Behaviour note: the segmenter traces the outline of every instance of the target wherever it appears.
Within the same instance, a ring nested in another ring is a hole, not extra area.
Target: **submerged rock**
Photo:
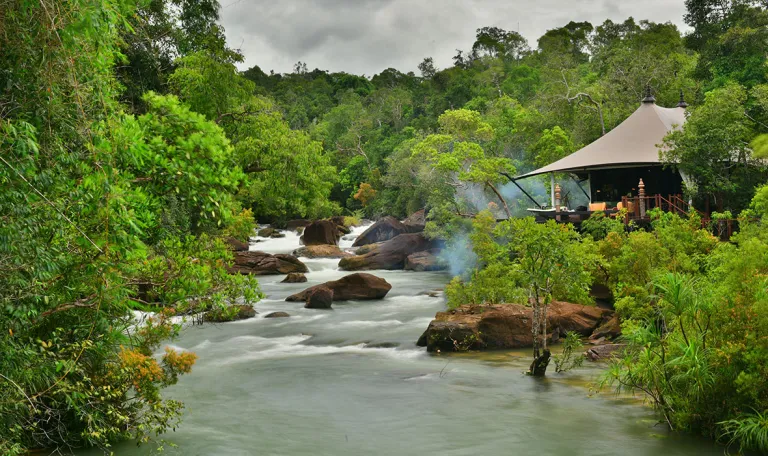
[[[533,312],[531,307],[515,304],[502,304],[486,306],[463,306],[447,312],[439,312],[416,343],[420,346],[426,346],[428,351],[457,351],[491,349],[508,349],[530,347],[534,344],[531,329]],[[571,330],[585,337],[590,336],[601,324],[615,316],[612,311],[595,307],[556,301],[549,305],[547,323],[549,341],[555,335],[559,338]]]
[[[439,242],[427,239],[423,233],[411,233],[407,234],[402,234],[386,242],[364,254],[351,257],[343,258],[339,263],[339,268],[343,270],[372,270],[376,269],[393,270],[404,269],[408,256],[415,253],[434,249],[439,246]]]
[[[303,273],[308,272],[308,268],[300,261],[296,257],[285,254],[276,254],[274,255],[258,251],[249,251],[247,252],[236,252],[234,265],[229,270],[233,273],[260,275],[276,275],[294,273]]]
[[[315,258],[340,258],[350,256],[352,256],[352,254],[341,250],[337,245],[312,245],[308,246],[302,247],[293,252],[293,255],[298,257]]]
[[[302,238],[304,245],[308,246],[317,245],[338,245],[339,233],[336,224],[328,220],[319,220],[313,222],[306,227]]]
[[[371,226],[358,237],[353,244],[353,247],[357,247],[361,246],[390,240],[401,234],[409,232],[406,226],[394,217],[388,216],[378,221]]]
[[[280,282],[283,283],[302,283],[307,282],[307,280],[306,276],[302,273],[290,273]]]
[[[290,317],[289,313],[279,311],[277,312],[272,312],[268,314],[267,314],[262,318],[281,318]]]
[[[307,293],[304,307],[314,309],[331,309],[334,298],[334,291],[326,286],[322,285],[320,286],[314,287]]]
[[[356,273],[345,276],[338,280],[327,282],[323,284],[314,286],[286,298],[286,301],[292,301],[296,302],[305,301],[314,290],[325,287],[333,291],[333,300],[337,301],[356,300],[371,300],[384,298],[391,288],[391,286],[386,280],[367,273]]]
[[[406,270],[421,271],[439,271],[448,269],[448,265],[437,257],[439,250],[432,250],[430,251],[423,251],[412,254],[407,257],[404,269]]]

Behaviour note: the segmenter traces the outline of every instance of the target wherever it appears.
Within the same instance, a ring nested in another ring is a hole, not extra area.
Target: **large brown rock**
[[[230,268],[230,272],[234,273],[258,275],[279,275],[293,273],[303,273],[308,272],[308,268],[294,256],[285,254],[276,254],[274,255],[258,251],[250,251],[246,252],[235,252],[235,258],[234,265]]]
[[[339,264],[339,268],[343,270],[372,270],[376,269],[391,270],[395,270],[404,269],[408,256],[414,253],[433,249],[438,247],[439,242],[427,239],[423,233],[410,233],[400,235],[382,244],[377,248],[363,255],[359,255],[351,257],[342,258]]]
[[[380,299],[384,298],[391,288],[391,285],[384,279],[365,273],[354,273],[341,278],[341,279],[314,286],[286,298],[286,301],[306,301],[307,297],[316,289],[324,287],[333,291],[333,300],[337,301],[356,300],[367,300]]]
[[[621,327],[619,319],[618,314],[614,314],[613,317],[606,321],[601,326],[596,329],[590,337],[591,340],[595,340],[603,338],[612,340],[615,339],[621,335]]]
[[[390,240],[401,234],[409,232],[406,226],[394,217],[388,216],[375,223],[360,235],[353,244],[353,247],[356,247]]]
[[[303,283],[307,282],[307,280],[306,276],[302,273],[290,273],[280,282],[283,283]]]
[[[224,239],[224,240],[231,250],[238,252],[241,251],[248,251],[249,248],[249,244],[233,237],[229,236]]]
[[[605,345],[600,345],[589,348],[584,354],[590,361],[608,360],[615,357],[620,357],[624,352],[626,348],[626,344],[603,344]]]
[[[311,245],[309,246],[305,246],[293,251],[293,255],[298,257],[315,258],[341,258],[353,255],[351,253],[342,251],[337,245]]]
[[[410,216],[401,222],[407,228],[408,232],[412,233],[424,231],[426,223],[426,211],[423,209],[410,215]]]
[[[303,240],[304,245],[308,246],[317,245],[338,245],[339,233],[336,224],[328,220],[319,220],[313,222],[304,229]]]
[[[312,221],[307,219],[296,219],[294,220],[288,221],[286,225],[286,229],[291,231],[295,231],[298,229],[302,229],[312,223]]]
[[[326,286],[320,286],[314,288],[307,294],[304,307],[312,309],[331,309],[334,297],[334,291]]]
[[[439,312],[417,342],[418,346],[426,346],[428,351],[456,351],[490,349],[508,349],[530,347],[534,344],[531,329],[533,314],[531,307],[515,304],[502,304],[486,306],[463,306],[447,312]],[[612,311],[595,307],[561,302],[553,302],[548,309],[547,328],[549,341],[555,336],[559,337],[570,331],[574,331],[584,337],[590,336],[602,323],[614,316]]]
[[[437,257],[439,250],[432,250],[430,251],[425,251],[413,253],[407,257],[404,269],[406,270],[421,271],[438,271],[447,269],[448,265]]]

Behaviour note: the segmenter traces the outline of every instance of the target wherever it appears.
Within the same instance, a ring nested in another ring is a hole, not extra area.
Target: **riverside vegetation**
[[[249,305],[262,298],[256,280],[227,272],[234,259],[225,239],[247,241],[258,221],[280,225],[293,218],[404,216],[424,207],[428,211],[427,234],[457,246],[468,239],[477,261],[447,288],[448,304],[534,302],[537,360],[546,348],[546,310],[553,298],[589,304],[589,287],[597,282],[611,288],[628,347],[606,372],[604,385],[645,395],[672,429],[697,432],[749,449],[768,452],[768,282],[768,230],[762,221],[768,209],[765,163],[768,116],[768,15],[764,1],[685,0],[691,32],[684,37],[674,25],[643,21],[572,23],[546,32],[533,47],[519,34],[492,26],[479,29],[469,51],[458,51],[452,67],[438,70],[430,57],[421,62],[418,75],[389,68],[372,77],[312,70],[300,61],[291,74],[266,74],[257,66],[239,73],[242,54],[226,46],[216,0],[4,0],[0,5],[0,399],[0,453],[15,455],[38,449],[108,448],[121,439],[148,441],[179,425],[183,404],[163,398],[160,391],[191,371],[196,355],[170,350],[158,358],[154,351],[181,329],[170,316],[209,311],[225,318],[233,302]],[[655,213],[652,230],[627,232],[616,220],[597,217],[585,223],[581,234],[568,225],[538,224],[526,218],[495,219],[522,215],[527,203],[505,186],[506,176],[553,162],[616,126],[634,110],[646,85],[651,85],[661,105],[675,105],[682,89],[692,106],[686,128],[667,137],[664,160],[687,167],[692,178],[689,197],[696,203],[710,197],[722,213],[740,214],[740,232],[728,243],[719,243],[695,218]],[[146,324],[135,326],[133,310],[153,311]]]

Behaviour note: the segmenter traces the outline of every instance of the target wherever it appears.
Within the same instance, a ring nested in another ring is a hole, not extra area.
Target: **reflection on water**
[[[166,452],[182,455],[438,455],[445,456],[491,454],[582,455],[720,455],[723,451],[709,442],[667,433],[655,420],[652,413],[635,398],[617,398],[607,393],[591,394],[589,386],[600,373],[600,365],[588,364],[574,372],[535,380],[523,375],[530,362],[528,351],[430,355],[414,344],[436,312],[444,309],[444,300],[419,294],[443,286],[450,278],[443,274],[394,271],[374,271],[394,286],[383,301],[335,303],[332,311],[303,309],[302,304],[285,302],[283,298],[306,287],[346,275],[336,269],[337,260],[305,260],[310,270],[306,284],[281,284],[282,276],[259,278],[267,298],[256,305],[257,318],[238,322],[186,328],[172,346],[196,352],[199,358],[192,374],[185,376],[165,394],[187,404],[182,427],[164,437],[179,446]],[[287,253],[298,247],[298,236],[289,232],[285,238],[263,240],[254,249]],[[114,448],[117,455],[147,455],[152,448],[127,443]],[[291,318],[263,319],[263,315],[275,311],[287,311]],[[341,247],[349,248],[352,240],[344,240]]]

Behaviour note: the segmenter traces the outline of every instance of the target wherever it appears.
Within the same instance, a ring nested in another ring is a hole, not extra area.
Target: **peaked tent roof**
[[[660,163],[658,145],[662,143],[664,138],[671,130],[680,128],[686,120],[684,107],[663,108],[650,101],[645,101],[634,113],[618,126],[594,142],[575,152],[551,164],[518,177],[517,179],[553,172],[566,172],[583,171],[612,165],[616,167],[628,166],[636,164],[653,164]]]

